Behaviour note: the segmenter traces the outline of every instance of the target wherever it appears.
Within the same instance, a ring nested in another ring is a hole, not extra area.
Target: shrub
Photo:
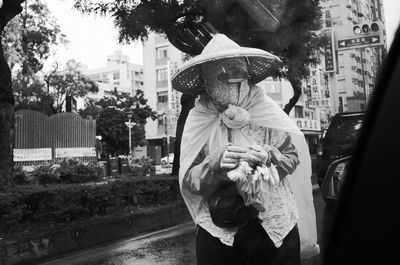
[[[34,224],[47,226],[53,223],[63,223],[76,220],[86,219],[95,216],[117,213],[121,213],[127,210],[131,211],[136,208],[153,206],[170,203],[181,200],[177,178],[163,176],[159,177],[127,178],[113,181],[103,184],[79,184],[37,186],[29,185],[16,187],[15,189],[7,193],[0,193],[0,233],[7,234],[12,232],[25,230],[30,225]]]
[[[155,174],[155,168],[153,159],[149,157],[143,157],[141,158],[133,159],[132,164],[130,164],[130,170],[131,176],[135,177],[139,177],[153,175]]]
[[[54,164],[50,163],[46,163],[38,165],[34,168],[36,169],[32,171],[31,175],[38,180],[39,184],[43,185],[59,183],[60,181],[60,177],[57,171],[56,172],[56,167]]]
[[[27,175],[23,169],[22,166],[14,166],[14,178],[15,184],[19,185],[28,184],[29,182]]]
[[[57,174],[59,175],[61,181],[67,183],[84,183],[102,180],[104,178],[104,174],[102,168],[98,165],[93,163],[89,163],[85,164],[80,161],[76,159],[65,159],[60,162],[60,165],[57,170]]]
[[[70,159],[62,159],[59,164],[51,163],[46,163],[38,165],[29,175],[25,173],[18,173],[21,175],[17,178],[20,180],[17,184],[33,184],[34,182],[29,177],[36,179],[39,184],[44,185],[54,184],[73,183],[82,183],[93,182],[103,180],[104,176],[104,173],[100,165],[93,163],[84,163],[77,159]]]

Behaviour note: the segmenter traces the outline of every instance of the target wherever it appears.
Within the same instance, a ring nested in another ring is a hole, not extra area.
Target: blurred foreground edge
[[[397,211],[399,207],[399,157],[400,143],[397,138],[400,134],[400,126],[396,125],[400,118],[399,104],[400,98],[400,31],[398,27],[395,37],[385,61],[380,70],[372,99],[351,160],[348,168],[347,175],[352,177],[346,177],[342,189],[335,218],[329,238],[329,242],[322,258],[322,265],[341,264],[389,264],[398,259],[397,252],[400,244],[397,235],[398,226]]]

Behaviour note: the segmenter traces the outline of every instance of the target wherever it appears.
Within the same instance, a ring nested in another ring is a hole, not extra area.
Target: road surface
[[[140,236],[102,247],[80,252],[61,258],[41,264],[46,265],[195,265],[195,227],[192,221],[184,224]],[[318,242],[323,250],[325,240],[324,235],[329,227],[331,218],[329,210],[321,198],[320,191],[316,190],[314,194],[314,202],[316,210],[318,237]],[[303,265],[320,265],[320,257],[316,257],[313,259],[303,262]]]

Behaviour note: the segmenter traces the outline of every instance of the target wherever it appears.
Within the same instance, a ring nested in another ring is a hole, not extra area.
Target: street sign
[[[325,72],[335,72],[336,65],[334,55],[335,54],[334,47],[334,39],[333,32],[331,28],[327,29],[325,31],[328,36],[328,41],[326,45],[327,46],[322,47],[324,48],[324,53],[325,65],[324,63],[325,68]]]
[[[338,40],[337,49],[338,50],[345,50],[349,49],[362,48],[374,46],[382,45],[382,40],[380,34],[376,35],[364,36],[355,38],[340,40]]]

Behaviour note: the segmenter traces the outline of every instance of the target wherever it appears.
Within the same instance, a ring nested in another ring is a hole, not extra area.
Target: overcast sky
[[[116,50],[120,49],[129,56],[132,63],[142,64],[143,60],[142,51],[142,47],[140,42],[130,45],[119,45],[117,40],[118,32],[114,27],[112,19],[93,15],[82,15],[72,8],[73,4],[73,0],[45,0],[49,7],[52,13],[57,19],[63,33],[65,33],[70,42],[66,48],[58,48],[56,58],[59,62],[64,63],[69,59],[74,59],[88,65],[89,69],[99,68],[106,65],[106,56]],[[400,0],[383,0],[386,23],[387,37],[388,45],[390,45],[396,29],[400,22]],[[51,59],[45,67],[50,67]]]

